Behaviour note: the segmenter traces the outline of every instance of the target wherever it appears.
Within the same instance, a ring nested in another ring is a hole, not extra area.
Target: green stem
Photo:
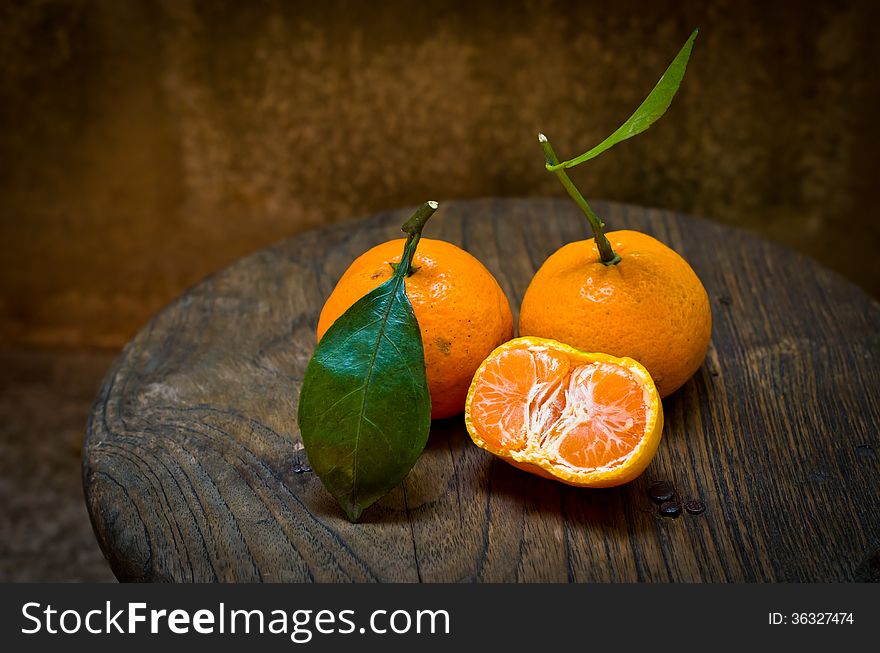
[[[538,139],[543,149],[547,163],[547,169],[555,173],[565,189],[587,218],[593,232],[595,242],[600,255],[600,262],[606,265],[614,265],[621,260],[619,255],[614,252],[609,241],[603,232],[604,224],[591,208],[569,177],[565,169],[559,166],[559,161],[547,137],[543,134],[539,134]]]
[[[395,275],[402,277],[407,277],[417,270],[411,265],[423,229],[428,220],[438,208],[438,203],[434,201],[427,201],[412,215],[402,227],[402,231],[408,234],[400,264],[391,264]]]

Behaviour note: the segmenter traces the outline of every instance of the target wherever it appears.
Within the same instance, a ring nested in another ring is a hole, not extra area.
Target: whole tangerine
[[[649,235],[635,231],[623,230],[604,234],[617,256],[612,263],[603,262],[595,240],[573,241],[552,254],[535,274],[523,298],[519,320],[519,334],[558,340],[581,350],[635,359],[648,370],[661,396],[667,396],[682,386],[702,364],[710,342],[712,321],[708,296],[700,280],[687,262],[673,250]]]
[[[495,278],[478,259],[452,243],[421,237],[405,284],[407,296],[411,302],[422,336],[428,385],[432,403],[432,419],[453,416],[463,411],[468,389],[474,373],[485,358],[498,346],[513,337],[513,317],[507,298]],[[317,328],[317,340],[355,302],[390,278],[400,260],[405,239],[395,239],[375,246],[356,259],[345,272],[323,306]]]

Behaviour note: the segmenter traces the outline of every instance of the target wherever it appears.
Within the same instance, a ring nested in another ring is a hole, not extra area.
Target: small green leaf
[[[410,302],[406,295],[404,270],[409,268],[424,222],[437,207],[433,202],[424,205],[404,228],[411,226],[401,265],[391,278],[359,300],[336,320],[323,336],[306,370],[299,400],[298,421],[310,465],[352,521],[356,521],[364,510],[402,481],[426,445],[430,427],[431,402],[427,384],[421,333]]]
[[[595,157],[617,144],[646,130],[666,112],[682,81],[698,30],[695,29],[651,92],[625,123],[598,145],[577,157],[554,165],[548,163],[546,167],[552,172],[562,168],[571,168]]]

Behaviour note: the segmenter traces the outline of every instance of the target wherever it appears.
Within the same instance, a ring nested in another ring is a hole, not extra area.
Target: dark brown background
[[[0,578],[105,578],[107,571],[93,545],[79,495],[77,451],[89,403],[111,357],[153,313],[189,284],[254,249],[314,226],[433,198],[554,195],[562,191],[543,167],[535,133],[545,130],[562,156],[575,156],[614,129],[639,103],[695,25],[701,29],[687,77],[670,113],[651,130],[573,173],[587,196],[671,208],[736,224],[810,254],[878,296],[880,228],[873,202],[880,107],[876,2],[655,1],[575,2],[234,2],[45,0],[3,3],[0,9],[0,378],[0,486],[5,536],[0,548]]]

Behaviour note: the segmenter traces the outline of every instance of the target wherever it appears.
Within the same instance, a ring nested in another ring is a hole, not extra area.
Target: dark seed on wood
[[[667,481],[656,481],[649,486],[648,495],[653,502],[660,504],[667,502],[673,499],[675,495],[675,489],[673,485]]]
[[[659,511],[662,516],[677,518],[681,513],[681,507],[677,502],[673,501],[667,501],[660,505]]]
[[[704,512],[706,508],[705,503],[699,500],[688,500],[684,505],[684,509],[690,514],[696,515]]]

